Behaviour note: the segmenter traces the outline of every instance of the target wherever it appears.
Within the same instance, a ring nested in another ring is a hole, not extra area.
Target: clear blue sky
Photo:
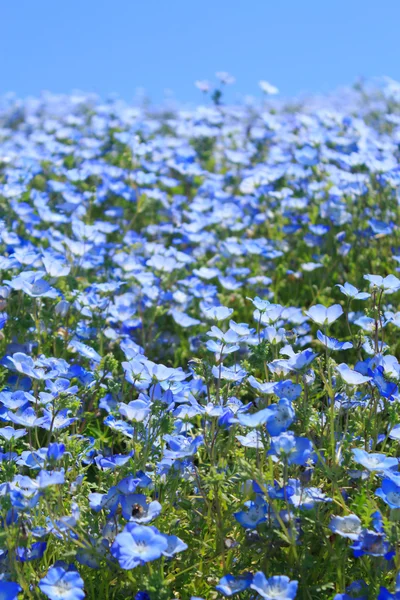
[[[342,84],[352,83],[356,77],[386,75],[400,79],[400,0],[102,0],[0,0],[0,93],[15,91],[19,96],[36,95],[45,89],[58,93],[77,89],[99,93],[102,97],[114,92],[130,101],[139,87],[145,88],[151,99],[157,102],[164,98],[164,90],[171,89],[181,102],[196,102],[202,95],[193,85],[194,80],[212,78],[217,70],[229,71],[238,79],[230,95],[242,94],[259,95],[257,82],[263,78],[277,86],[285,96],[300,93],[326,91]]]

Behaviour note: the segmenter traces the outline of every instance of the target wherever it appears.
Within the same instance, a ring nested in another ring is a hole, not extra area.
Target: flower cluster
[[[210,600],[237,595],[249,600],[400,598],[400,390],[399,342],[400,308],[400,85],[390,80],[297,104],[276,99],[277,88],[262,80],[263,100],[241,105],[225,105],[223,91],[235,78],[221,71],[216,86],[201,80],[195,84],[204,94],[204,104],[193,109],[156,109],[80,94],[19,100],[7,95],[0,108],[0,599],[63,599]]]

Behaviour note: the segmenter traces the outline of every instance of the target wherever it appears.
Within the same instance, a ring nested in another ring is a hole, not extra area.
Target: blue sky
[[[259,94],[257,81],[265,79],[278,86],[284,96],[305,92],[323,92],[354,81],[356,77],[385,75],[400,79],[400,44],[399,40],[400,0],[184,0],[0,0],[1,17],[0,54],[0,93],[15,91],[19,96],[36,95],[45,89],[58,93],[78,89],[98,93],[103,97],[113,92],[130,101],[138,88],[145,88],[149,97],[157,103],[164,98],[165,90],[172,90],[176,98],[183,102],[197,102],[202,95],[193,85],[194,79],[210,79],[217,70],[230,71],[238,81],[230,92],[231,97]]]

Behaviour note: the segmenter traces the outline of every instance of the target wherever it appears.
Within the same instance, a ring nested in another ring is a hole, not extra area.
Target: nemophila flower
[[[55,431],[63,429],[69,426],[78,419],[75,417],[70,417],[70,410],[66,409],[62,409],[55,414],[52,414],[49,410],[43,409],[43,421],[41,421],[41,427],[49,431]]]
[[[172,309],[174,310],[171,310],[171,314],[175,322],[179,325],[184,328],[192,327],[200,324],[202,322],[198,319],[194,318],[189,315],[188,315],[182,311],[176,309]]]
[[[330,325],[340,317],[344,313],[342,308],[338,303],[328,308],[320,304],[318,304],[305,311],[305,314],[309,316],[314,322],[320,325]]]
[[[161,385],[165,384],[169,384],[173,382],[179,382],[185,380],[188,376],[181,367],[175,368],[168,367],[162,364],[156,364],[146,359],[145,363],[148,368],[149,372],[152,376],[154,380],[158,381]]]
[[[0,312],[0,330],[3,329],[8,319],[8,317],[7,313],[3,312]]]
[[[108,511],[107,517],[112,518],[115,514],[120,505],[124,518],[129,519],[132,515],[133,508],[137,502],[133,499],[136,497],[138,488],[145,488],[149,486],[151,481],[148,477],[143,474],[138,473],[136,477],[130,476],[123,479],[115,486],[110,487],[106,494],[96,493],[89,494],[89,505],[91,509],[97,512],[104,509]],[[135,514],[141,511],[136,510]]]
[[[378,557],[383,557],[387,560],[389,560],[394,556],[394,552],[391,550],[383,532],[377,532],[366,529],[363,529],[357,540],[352,545],[353,553],[356,558],[366,555]]]
[[[151,600],[150,595],[145,591],[140,591],[135,595],[134,600]]]
[[[336,368],[344,382],[350,385],[361,385],[370,381],[373,378],[363,375],[357,371],[352,369],[345,363],[340,363]]]
[[[47,298],[57,298],[58,293],[47,281],[43,279],[44,272],[27,271],[22,273],[21,273],[10,281],[4,280],[4,283],[16,290],[21,290],[29,296],[34,298],[38,298],[42,297]]]
[[[370,282],[370,286],[376,287],[380,289],[386,293],[393,293],[400,289],[400,281],[398,278],[391,274],[385,277],[377,275],[373,275],[367,274],[369,275],[364,275],[364,279]]]
[[[316,503],[329,503],[333,500],[320,489],[316,487],[307,487],[297,479],[289,478],[288,482],[291,492],[288,496],[288,500],[290,504],[296,507],[308,510],[312,509]]]
[[[221,321],[226,319],[233,314],[233,309],[223,306],[210,306],[203,309],[205,317],[211,320]]]
[[[139,524],[146,524],[152,521],[161,513],[162,507],[158,501],[153,501],[148,504],[146,498],[143,494],[126,494],[120,496],[121,507],[121,511],[124,518]]]
[[[269,343],[273,345],[277,345],[281,343],[286,341],[286,335],[285,337],[286,332],[284,328],[277,329],[273,326],[269,326],[264,329],[263,335],[264,339],[268,340]]]
[[[301,269],[306,272],[311,272],[324,266],[322,265],[324,264],[317,262],[307,262],[301,264]]]
[[[61,459],[65,452],[65,444],[54,442],[56,443],[53,443],[49,444],[46,455],[47,460],[56,462]]]
[[[390,593],[387,589],[388,588],[380,587],[379,592],[377,599],[378,600],[396,600],[400,599],[400,590],[396,591],[394,594]]]
[[[36,368],[35,361],[29,356],[21,352],[15,352],[12,356],[8,356],[3,360],[3,364],[9,368],[15,369],[17,371],[35,379],[43,379],[45,376],[45,370]]]
[[[47,542],[35,542],[29,547],[18,547],[16,550],[16,561],[23,562],[35,560],[42,558],[47,546]],[[0,599],[1,600],[1,595]]]
[[[274,404],[269,407],[272,414],[267,418],[266,425],[268,433],[272,436],[277,436],[288,429],[288,428],[293,422],[295,418],[295,412],[289,400],[282,398],[278,404]]]
[[[244,414],[242,413],[237,415],[237,420],[242,426],[254,428],[265,424],[272,415],[272,412],[270,408],[266,408],[251,414]]]
[[[129,438],[133,438],[134,430],[133,426],[130,425],[126,422],[121,419],[116,419],[113,415],[109,414],[103,421],[106,426],[115,431],[124,435]]]
[[[268,369],[273,373],[282,374],[286,375],[292,372],[299,373],[305,370],[313,361],[318,355],[308,349],[295,354],[292,350],[289,354],[289,359],[277,359],[268,364]]]
[[[392,480],[388,478],[384,478],[381,483],[381,487],[376,490],[375,493],[378,496],[388,505],[393,509],[400,508],[400,485],[398,485]]]
[[[133,359],[126,362],[122,362],[121,365],[123,367],[127,381],[131,383],[136,387],[141,390],[146,390],[150,385],[152,381],[152,377],[149,371],[147,366],[138,360]]]
[[[71,567],[67,568],[60,566],[54,566],[49,569],[46,576],[41,579],[38,586],[44,595],[51,600],[82,600],[85,596],[84,587],[84,583],[77,570]]]
[[[400,573],[398,573],[396,577],[394,593],[393,594],[389,592],[386,588],[382,587],[380,587],[379,594],[377,600],[399,600],[400,598]]]
[[[267,504],[261,495],[257,494],[257,495],[254,501],[247,501],[244,505],[247,509],[234,513],[234,517],[240,525],[246,529],[254,529],[261,523],[265,522],[267,519],[268,506]]]
[[[75,351],[83,357],[87,358],[97,363],[101,362],[101,356],[92,348],[76,339],[74,339],[69,342],[69,349]]]
[[[376,369],[369,369],[368,374],[372,376],[374,385],[378,388],[380,395],[386,398],[391,398],[398,393],[398,388],[396,384],[392,382],[386,380],[384,376],[384,366],[377,366]]]
[[[335,594],[334,600],[368,600],[368,585],[362,580],[357,580],[349,585],[346,589],[347,593],[339,594]]]
[[[343,285],[337,284],[337,287],[339,287],[340,291],[350,299],[361,300],[365,300],[369,298],[370,294],[366,292],[360,292],[356,287],[351,284],[347,282]]]
[[[23,591],[21,587],[18,583],[2,580],[0,580],[0,600],[17,600],[19,593]]]
[[[395,427],[394,425],[388,434],[388,436],[390,439],[399,440],[400,442],[400,424],[396,424]]]
[[[273,382],[268,382],[264,383],[260,382],[254,378],[255,377],[251,375],[247,380],[250,385],[254,388],[260,392],[264,394],[272,394],[276,388],[277,383]]]
[[[133,450],[126,455],[120,454],[111,455],[107,456],[104,456],[100,454],[95,457],[95,462],[98,467],[102,470],[114,470],[118,467],[120,467],[124,465],[130,461],[134,454]]]
[[[342,517],[336,516],[332,518],[329,527],[333,533],[335,533],[343,537],[353,540],[357,540],[361,532],[361,521],[356,515],[352,514]]]
[[[258,309],[253,312],[253,317],[255,321],[259,324],[267,326],[271,326],[279,320],[281,316],[284,309],[281,305],[277,304],[267,304],[262,311]],[[259,302],[256,303],[259,304]]]
[[[148,403],[144,401],[139,399],[139,400],[132,401],[127,404],[123,403],[119,403],[118,407],[120,414],[126,418],[131,421],[142,422],[146,419],[151,412],[151,408]]]
[[[246,435],[236,435],[236,439],[245,447],[254,448],[264,448],[264,446],[260,432],[254,429],[249,431]]]
[[[213,366],[212,373],[215,378],[229,381],[237,383],[241,382],[247,374],[247,371],[238,365],[234,365],[233,367],[227,367],[221,364],[218,366]]]
[[[60,300],[56,306],[55,306],[54,310],[56,314],[63,318],[67,315],[70,308],[70,304],[68,301],[64,300]]]
[[[252,581],[253,577],[251,573],[246,573],[248,574],[238,576],[234,576],[230,574],[226,575],[220,579],[219,583],[216,587],[216,590],[220,592],[225,596],[231,597],[235,594],[245,590],[249,588]]]
[[[184,542],[178,536],[172,535],[161,534],[167,542],[167,548],[163,551],[163,555],[170,558],[176,554],[180,552],[184,551],[188,549],[188,545]]]
[[[7,427],[0,428],[0,437],[6,440],[7,441],[18,439],[25,436],[27,434],[27,430],[26,429],[22,429],[16,430],[9,426],[5,426]]]
[[[63,256],[57,255],[45,250],[42,256],[42,261],[47,273],[51,277],[60,277],[67,276],[70,272],[70,267],[65,261]]]
[[[354,514],[325,518],[334,556],[342,546],[339,537],[350,537],[355,556],[370,555],[373,562],[393,556],[382,522],[395,517],[400,476],[397,468],[395,403],[399,398],[400,365],[394,355],[400,316],[389,292],[400,291],[400,278],[368,276],[369,294],[354,287],[360,281],[323,283],[327,255],[338,255],[342,272],[362,276],[360,257],[369,243],[370,270],[378,269],[380,254],[399,262],[393,207],[400,195],[397,143],[400,118],[387,108],[400,98],[400,86],[388,79],[377,89],[370,83],[340,99],[311,101],[312,111],[299,105],[294,115],[276,98],[271,112],[262,101],[247,106],[220,104],[221,84],[210,105],[160,113],[82,94],[22,101],[7,97],[0,105],[1,139],[7,158],[0,183],[0,193],[7,218],[0,222],[0,267],[8,282],[0,288],[0,324],[5,337],[3,389],[0,393],[1,499],[0,522],[7,537],[18,529],[18,542],[0,551],[4,584],[11,563],[33,562],[35,569],[50,535],[55,561],[66,547],[77,546],[76,560],[85,567],[82,578],[92,578],[93,592],[102,592],[88,570],[159,558],[172,595],[184,596],[176,555],[185,550],[183,571],[196,560],[196,548],[173,534],[176,507],[193,506],[193,510],[179,510],[179,531],[193,531],[205,553],[202,594],[208,596],[214,544],[199,526],[209,492],[210,468],[224,462],[211,486],[223,486],[224,514],[236,513],[235,528],[245,529],[247,553],[230,537],[223,540],[245,570],[271,533],[276,573],[285,557],[280,532],[299,545],[304,537],[317,569],[323,559],[315,523],[333,502],[323,469],[313,468],[318,458],[328,464],[353,462],[355,469],[342,469],[341,494],[347,503],[355,488],[361,497],[377,474],[378,501],[385,515],[373,514],[371,530],[364,530]],[[357,327],[357,364],[316,361],[315,345],[332,352],[353,351],[335,294],[340,292],[346,306],[372,298],[380,311],[348,313],[349,324]],[[273,463],[276,482],[247,480],[246,472],[256,472],[263,459]],[[134,541],[129,529],[120,554],[117,539],[124,526],[144,528],[158,539]],[[232,594],[243,586],[242,577],[224,576],[215,594]],[[382,594],[393,595],[394,566],[390,560],[381,573]],[[354,598],[377,594],[377,584],[369,591],[354,582],[340,596]],[[294,596],[285,580],[266,595],[279,599]],[[368,450],[358,465],[348,453],[349,444]],[[158,592],[138,584],[130,593],[147,599]],[[346,565],[346,579],[356,578],[360,565],[356,559]],[[116,596],[125,594],[127,575],[113,580]],[[325,306],[302,310],[315,302],[315,289],[323,289]],[[385,201],[374,207],[360,200],[377,192]],[[127,476],[137,458],[148,472]],[[328,379],[334,395],[327,403],[321,391]],[[148,526],[161,518],[170,536]],[[231,508],[240,495],[249,502],[239,510]],[[248,288],[255,300],[243,301],[241,291]],[[304,553],[298,553],[298,568],[304,573]],[[279,290],[282,274],[287,283],[283,297]],[[228,316],[239,309],[241,324]],[[335,337],[327,336],[329,324],[335,324]],[[235,595],[260,595],[254,588]],[[67,352],[69,361],[50,356]],[[52,509],[43,516],[44,500]],[[339,415],[332,424],[330,408]],[[372,436],[367,420],[375,424]]]
[[[318,340],[325,346],[331,350],[337,351],[346,350],[352,348],[353,344],[350,342],[342,342],[334,338],[328,336],[324,334],[318,329],[317,336]]]
[[[164,438],[170,448],[164,451],[164,457],[167,458],[179,459],[193,456],[197,451],[200,446],[204,444],[204,439],[202,435],[196,436],[195,438],[187,437],[180,435],[173,436],[168,434],[164,436]]]
[[[398,469],[399,462],[397,458],[393,457],[388,457],[384,454],[376,453],[369,453],[361,449],[356,448],[352,450],[353,457],[355,461],[363,466],[370,471],[384,471],[389,469],[393,471]]]
[[[276,437],[273,438],[271,442],[271,447],[268,453],[274,457],[286,460],[289,464],[306,465],[308,461],[315,462],[316,456],[311,442],[308,438],[294,436],[294,434],[290,432],[285,432]]]
[[[206,343],[206,348],[215,354],[217,362],[227,355],[237,351],[241,347],[238,345],[227,345],[223,342],[215,342],[215,340],[208,340]]]
[[[292,600],[296,597],[298,585],[298,582],[294,580],[292,581],[286,576],[274,576],[267,579],[262,572],[258,572],[253,576],[253,580],[250,586],[253,589],[263,598],[267,600]]]
[[[271,305],[271,304],[268,300],[264,300],[256,296],[254,299],[250,298],[246,298],[251,301],[260,313],[262,313],[269,309]]]
[[[312,352],[312,351],[307,349],[291,356],[287,362],[290,371],[299,372],[304,371],[313,361],[318,355]]]
[[[132,569],[142,564],[158,559],[168,547],[168,542],[155,528],[146,526],[138,525],[134,523],[128,523],[121,534],[117,535],[114,542],[111,547],[111,553],[118,561],[121,568],[127,570]]]
[[[280,398],[284,398],[290,401],[296,400],[300,396],[302,392],[302,386],[293,382],[289,379],[287,380],[282,380],[276,383],[273,389],[273,393]]]
[[[35,411],[32,407],[28,406],[18,410],[15,413],[9,412],[8,415],[9,420],[14,423],[28,428],[37,427],[41,427],[43,423],[46,423],[46,417],[38,417]]]

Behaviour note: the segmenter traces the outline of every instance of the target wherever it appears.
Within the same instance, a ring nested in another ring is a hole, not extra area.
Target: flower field
[[[104,600],[216,600],[222,598],[332,600],[400,598],[400,362],[400,84],[387,80],[304,101],[277,100],[274,87],[262,81],[263,99],[254,103],[230,104],[223,97],[231,76],[222,73],[216,89],[200,81],[198,107],[154,109],[79,94],[20,100],[7,96],[0,103],[0,600]]]

